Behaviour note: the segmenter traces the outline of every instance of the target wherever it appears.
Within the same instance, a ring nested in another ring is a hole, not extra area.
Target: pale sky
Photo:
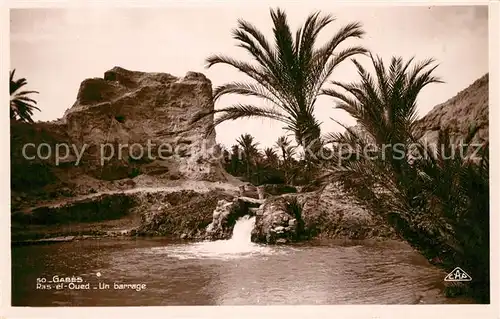
[[[238,58],[249,60],[243,49],[236,47],[230,31],[235,27],[239,17],[254,24],[267,35],[271,34],[272,23],[269,14],[269,5],[257,1],[253,4],[223,5],[194,5],[179,7],[119,9],[115,8],[75,9],[12,9],[11,14],[11,68],[16,68],[16,75],[28,78],[28,88],[41,92],[36,98],[42,111],[35,114],[34,120],[52,120],[62,117],[65,110],[73,105],[80,84],[85,78],[103,77],[105,71],[117,66],[132,70],[151,72],[164,72],[183,77],[188,71],[203,72],[212,82],[214,87],[228,82],[247,78],[228,66],[219,65],[205,69],[205,58],[214,53],[221,53]],[[488,15],[486,6],[466,7],[447,6],[435,7],[415,6],[388,7],[336,6],[325,1],[320,7],[315,3],[280,5],[287,12],[293,31],[305,20],[308,14],[317,10],[334,16],[338,19],[324,29],[320,44],[345,24],[354,21],[361,22],[366,33],[364,39],[348,41],[345,45],[363,45],[389,63],[391,56],[396,55],[407,59],[413,56],[419,61],[433,56],[439,64],[435,74],[441,77],[446,83],[432,85],[423,90],[418,100],[419,115],[423,115],[436,105],[449,99],[488,71]],[[224,123],[217,128],[217,141],[230,146],[240,134],[251,133],[262,146],[271,146],[283,132],[281,124],[270,120],[250,119]],[[335,103],[331,98],[323,97],[317,101],[316,114],[322,125],[323,133],[342,129],[329,118],[351,125],[355,123],[345,112],[334,109]],[[332,79],[339,81],[357,81],[357,75],[351,61],[347,61],[333,72]],[[226,97],[217,102],[216,108],[247,100],[237,97]],[[362,64],[369,67],[368,58],[358,58]]]

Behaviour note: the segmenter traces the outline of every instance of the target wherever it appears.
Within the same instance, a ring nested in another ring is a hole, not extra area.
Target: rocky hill
[[[140,186],[163,186],[166,181],[178,180],[201,181],[227,181],[230,177],[211,153],[216,151],[215,133],[206,137],[206,128],[214,123],[212,114],[193,124],[190,120],[204,113],[210,113],[214,108],[211,82],[203,74],[191,72],[180,78],[166,73],[150,73],[131,71],[116,67],[104,73],[104,77],[87,79],[82,82],[74,105],[67,110],[63,118],[56,121],[31,124],[11,122],[11,183],[14,202],[17,198],[21,204],[27,204],[26,200],[39,195],[48,199],[63,196],[77,196],[95,192]],[[50,145],[51,153],[47,154],[48,146],[41,147],[42,159],[35,151],[44,143]],[[23,154],[23,147],[25,152],[32,159],[27,159]]]
[[[476,125],[478,129],[472,140],[475,143],[483,143],[489,141],[489,135],[488,130],[489,126],[488,113],[488,107],[489,89],[488,91],[489,78],[487,73],[465,89],[461,91],[456,95],[445,102],[436,106],[427,114],[418,121],[415,127],[416,135],[428,141],[436,141],[439,129],[449,128],[450,134],[453,140],[465,138],[469,131],[471,125]]]
[[[213,116],[208,116],[194,125],[190,124],[193,117],[201,113],[207,113],[213,110],[212,89],[211,82],[203,74],[190,72],[183,78],[178,78],[166,73],[153,73],[135,72],[116,67],[104,73],[104,78],[87,79],[82,83],[75,103],[66,113],[63,120],[67,123],[67,128],[71,141],[77,141],[81,145],[88,144],[90,149],[87,164],[100,166],[103,160],[100,156],[111,157],[102,170],[105,179],[117,179],[126,177],[130,173],[116,168],[127,167],[130,162],[141,162],[141,173],[153,175],[164,174],[192,180],[220,180],[224,178],[220,169],[216,162],[211,160],[208,153],[215,148],[215,133],[206,138],[207,127],[213,123]],[[121,144],[122,154],[118,152]],[[114,144],[105,147],[106,143]]]

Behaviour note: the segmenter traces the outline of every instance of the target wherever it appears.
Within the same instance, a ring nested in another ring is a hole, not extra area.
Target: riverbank
[[[45,203],[13,212],[11,220],[11,237],[13,241],[36,240],[47,238],[70,236],[99,236],[132,235],[153,213],[179,217],[174,226],[178,230],[172,230],[172,236],[184,231],[189,232],[205,226],[210,223],[213,210],[218,199],[231,198],[236,195],[237,187],[233,185],[215,182],[191,181],[175,181],[160,187],[145,187],[123,190],[101,192],[77,197],[67,198]]]
[[[140,187],[123,190],[105,191],[76,197],[59,199],[12,212],[11,239],[15,243],[52,241],[56,238],[65,238],[131,236],[165,236],[181,239],[229,239],[236,220],[245,215],[257,216],[257,222],[252,237],[253,241],[271,244],[295,242],[315,238],[344,238],[348,239],[387,238],[397,238],[396,233],[381,221],[371,217],[368,213],[352,203],[337,190],[330,188],[313,192],[276,195],[265,193],[265,199],[257,199],[258,195],[249,184],[246,189],[240,185],[217,182],[191,181],[175,181],[160,187]]]

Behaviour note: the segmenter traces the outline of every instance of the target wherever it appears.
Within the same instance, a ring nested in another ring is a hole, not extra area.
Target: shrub
[[[133,178],[141,174],[141,172],[140,168],[136,167],[132,168],[132,169],[129,174],[129,178]]]
[[[123,123],[125,122],[125,117],[122,115],[119,115],[115,116],[115,118],[118,122]]]

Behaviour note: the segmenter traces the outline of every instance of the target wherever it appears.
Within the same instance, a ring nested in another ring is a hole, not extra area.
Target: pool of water
[[[440,291],[443,287],[444,272],[430,265],[427,260],[404,243],[393,241],[373,242],[365,241],[308,243],[288,246],[267,246],[250,243],[248,230],[252,227],[250,219],[237,223],[232,240],[193,243],[183,242],[174,242],[163,239],[107,239],[87,240],[41,245],[12,247],[12,306],[149,306],[172,305],[216,305],[377,304],[452,303],[468,301],[445,298]],[[74,276],[82,278],[80,283],[56,283],[57,279]]]

